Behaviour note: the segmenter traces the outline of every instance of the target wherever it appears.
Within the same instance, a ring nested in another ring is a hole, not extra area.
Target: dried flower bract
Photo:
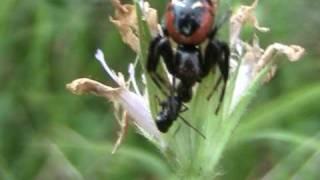
[[[140,50],[139,36],[138,23],[137,14],[136,9],[134,5],[126,4],[123,5],[119,0],[112,0],[112,3],[115,9],[115,13],[114,17],[109,17],[109,19],[118,29],[121,35],[123,42],[130,46],[131,49],[138,53]],[[157,32],[158,21],[157,12],[156,10],[149,7],[149,3],[145,1],[142,5],[143,15],[149,26],[151,31],[153,34]]]

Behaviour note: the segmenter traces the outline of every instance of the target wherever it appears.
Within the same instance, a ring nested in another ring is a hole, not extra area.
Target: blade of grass
[[[280,179],[291,179],[295,173],[296,172],[307,162],[310,157],[312,157],[315,151],[314,150],[309,148],[310,144],[312,144],[319,138],[319,134],[313,138],[309,140],[297,148],[285,158],[282,160],[273,168],[262,178],[263,180]]]
[[[54,142],[64,150],[77,148],[76,149],[88,150],[96,154],[101,154],[102,156],[106,156],[106,153],[111,152],[113,148],[113,145],[109,143],[95,143],[87,140],[76,132],[66,127],[59,126],[58,128],[55,128]],[[170,171],[167,167],[165,162],[156,156],[151,154],[150,153],[140,149],[127,146],[122,146],[118,151],[115,157],[119,157],[130,160],[129,159],[140,162],[142,164],[158,174],[164,177],[168,176]]]
[[[236,132],[236,136],[247,133],[256,129],[274,124],[280,123],[287,118],[282,118],[290,113],[295,112],[303,111],[306,106],[311,105],[319,101],[320,97],[320,85],[318,82],[317,84],[309,85],[283,96],[264,105],[259,107],[255,110],[251,111],[252,113],[247,118],[241,125]]]
[[[294,180],[305,179],[320,179],[319,169],[320,157],[320,153],[319,151],[315,153],[313,153],[315,154],[311,157],[309,159],[302,167],[300,170],[295,173],[294,174],[292,179]]]
[[[236,144],[251,141],[260,140],[258,141],[265,140],[280,141],[286,143],[294,144],[299,146],[302,145],[307,141],[311,139],[311,137],[303,135],[285,131],[281,130],[267,130],[263,131],[259,130],[261,131],[256,131],[246,134],[246,136],[238,136],[233,139],[231,144],[232,146],[236,146]],[[316,139],[315,140],[305,145],[312,149],[316,151],[320,151],[320,141]]]

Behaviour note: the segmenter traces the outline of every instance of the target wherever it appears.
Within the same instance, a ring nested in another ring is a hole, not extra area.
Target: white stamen
[[[143,84],[146,85],[147,83],[146,82],[146,78],[145,74],[142,74],[141,76]]]
[[[252,74],[252,66],[249,64],[243,64],[238,68],[240,68],[238,74],[235,84],[235,88],[232,97],[231,105],[230,109],[230,113],[233,112],[234,109],[241,99],[249,86],[252,79],[251,72]]]
[[[140,96],[142,96],[137,85],[135,77],[135,68],[133,64],[131,62],[129,65],[129,70],[128,70],[130,78],[131,81],[135,92]]]
[[[95,57],[100,63],[103,67],[104,69],[114,81],[120,85],[121,84],[123,83],[120,83],[118,78],[116,74],[110,69],[105,60],[103,52],[99,49],[97,49],[97,51],[95,55]]]

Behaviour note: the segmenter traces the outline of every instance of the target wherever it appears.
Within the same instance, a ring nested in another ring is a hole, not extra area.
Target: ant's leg
[[[158,65],[160,60],[160,55],[164,60],[168,70],[171,74],[174,74],[174,69],[173,60],[174,56],[172,48],[168,38],[159,35],[153,39],[150,44],[149,48],[149,52],[147,61],[147,65],[146,67],[152,79],[160,90],[166,95],[169,93],[164,91],[163,87],[168,88],[170,88],[170,85],[166,82],[164,78],[159,75],[156,71]]]

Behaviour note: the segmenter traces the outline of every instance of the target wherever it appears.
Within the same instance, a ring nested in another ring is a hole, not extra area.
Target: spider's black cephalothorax
[[[177,119],[184,103],[190,101],[192,97],[192,87],[210,72],[214,67],[218,67],[222,75],[219,81],[224,80],[223,90],[220,97],[220,103],[224,95],[225,85],[228,78],[229,70],[229,48],[227,44],[216,39],[216,34],[219,26],[213,26],[214,16],[214,10],[210,0],[182,0],[178,1],[174,0],[168,4],[166,14],[166,22],[163,28],[164,35],[159,34],[150,42],[147,64],[147,69],[156,85],[168,96],[167,100],[160,103],[162,108],[157,117],[156,122],[158,129],[162,132],[167,132],[173,121]],[[167,85],[163,78],[158,74],[156,70],[160,60],[161,56],[169,72],[173,77],[173,84]],[[207,39],[208,43],[203,53],[200,49],[199,45]],[[170,44],[170,38],[174,40],[178,45],[175,51]],[[170,93],[164,91],[163,86],[170,88]],[[176,88],[175,78],[179,79],[180,81]],[[217,111],[220,109],[218,105]]]

